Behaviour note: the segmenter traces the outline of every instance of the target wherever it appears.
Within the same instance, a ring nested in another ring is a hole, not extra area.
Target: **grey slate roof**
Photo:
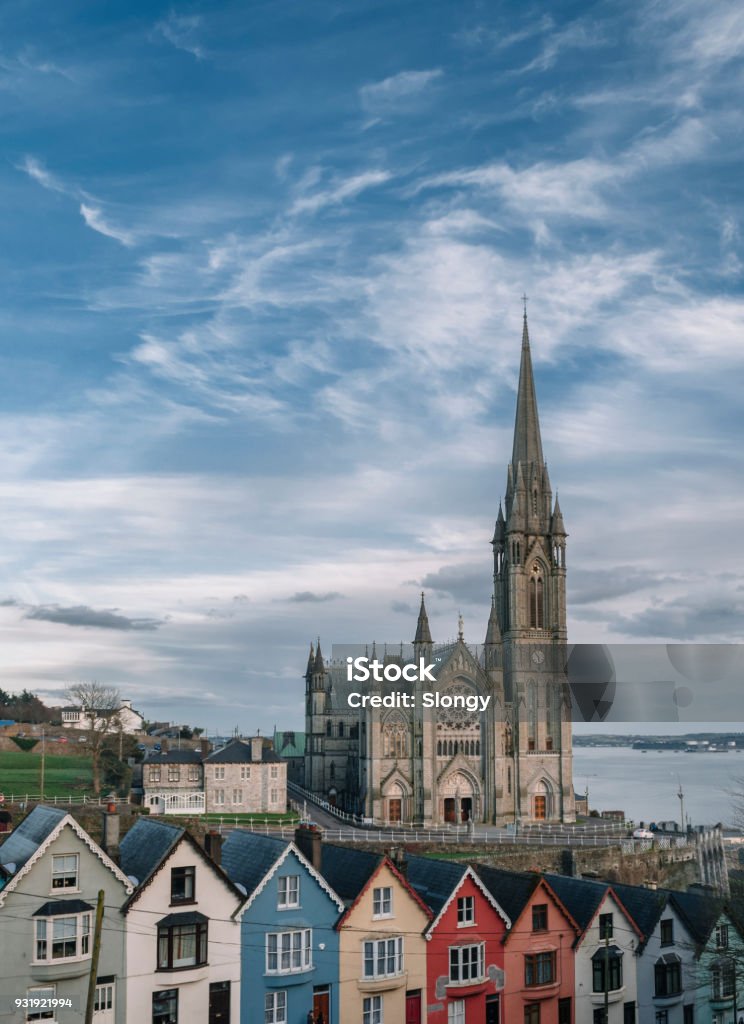
[[[670,901],[682,917],[695,941],[702,947],[708,940],[714,925],[724,908],[724,901],[720,898],[713,895],[704,895],[699,893],[675,891],[670,893]]]
[[[540,879],[538,874],[530,872],[519,872],[500,869],[484,865],[475,864],[474,868],[483,883],[514,925],[527,904]]]
[[[80,899],[61,899],[50,901],[39,907],[33,914],[34,917],[39,916],[47,917],[81,913],[86,912],[91,912],[96,909],[90,904]]]
[[[148,765],[169,764],[201,764],[202,760],[201,752],[195,750],[169,750],[164,752],[156,753],[147,756],[143,763]]]
[[[232,882],[242,885],[250,897],[267,873],[289,845],[289,841],[238,829],[229,834],[222,846],[221,863],[222,867]]]
[[[321,875],[346,905],[352,904],[385,857],[381,854],[336,845],[323,843],[321,849]]]
[[[66,815],[65,811],[60,808],[37,805],[19,824],[0,847],[0,864],[5,865],[16,864],[16,873],[28,861]]]
[[[407,880],[436,918],[447,901],[460,883],[467,870],[467,864],[439,860],[417,856],[407,856]]]
[[[225,747],[209,755],[204,760],[210,763],[252,763],[251,748],[250,742],[245,742],[239,739],[232,739]],[[274,762],[278,764],[281,760],[272,749],[268,748],[264,742],[262,753],[262,763]]]
[[[545,879],[565,906],[583,932],[590,923],[610,886],[609,883],[582,878],[575,878],[554,874],[545,874]]]
[[[639,949],[644,946],[653,932],[667,905],[670,893],[665,890],[653,890],[643,887],[616,883],[612,883],[613,889],[643,935]]]
[[[128,876],[136,878],[139,885],[143,884],[160,865],[163,860],[185,833],[184,829],[164,822],[139,818],[135,825],[128,831],[121,842],[119,852],[121,869]]]

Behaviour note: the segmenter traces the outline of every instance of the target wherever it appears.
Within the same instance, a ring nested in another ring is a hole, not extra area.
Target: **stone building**
[[[416,706],[409,708],[353,709],[346,699],[360,684],[347,682],[345,660],[325,661],[319,644],[311,646],[306,672],[306,722],[305,787],[334,803],[379,821],[429,823],[491,822],[500,824],[541,820],[569,822],[575,820],[570,712],[565,669],[566,621],[566,531],[558,500],[554,499],[543,453],[527,323],[525,314],[512,455],[508,468],[504,509],[499,505],[493,541],[493,596],[484,644],[467,644],[461,619],[456,641],[441,646],[433,643],[423,595],[413,645],[393,652],[371,645],[368,656],[399,666],[422,657],[434,666],[435,682],[407,684]],[[446,697],[490,696],[487,710],[473,713],[462,707],[424,708],[425,693]],[[406,689],[402,682],[376,684],[379,694]]]
[[[256,736],[244,741],[236,738],[204,759],[204,785],[206,797],[206,811],[229,814],[249,813],[285,813],[287,805],[287,764],[280,759],[262,736]]]

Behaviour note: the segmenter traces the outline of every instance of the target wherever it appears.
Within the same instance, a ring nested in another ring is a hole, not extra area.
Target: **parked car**
[[[644,828],[639,828],[634,830],[631,837],[638,839],[654,839],[654,832],[648,829]]]
[[[161,744],[157,743],[153,745],[153,749],[156,753],[160,753],[161,751]]]

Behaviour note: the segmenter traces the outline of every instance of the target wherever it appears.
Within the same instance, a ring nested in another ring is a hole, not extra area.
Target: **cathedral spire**
[[[414,644],[429,644],[433,643],[430,631],[424,598],[424,593],[422,590],[421,597],[421,602],[416,631],[414,640]]]
[[[311,641],[310,646],[309,655],[306,672],[306,678],[311,676],[313,672],[314,668],[314,663],[315,659],[313,643]]]
[[[495,601],[492,597],[491,609],[487,627],[486,639],[485,640],[486,645],[500,645],[502,641],[502,637],[496,609]]]
[[[325,669],[324,660],[321,651],[320,638],[318,637],[317,647],[315,656],[314,667],[315,674],[325,674]]]
[[[543,456],[536,396],[532,366],[526,309],[524,311],[521,360],[516,411],[512,463],[515,468],[519,463],[543,465]]]

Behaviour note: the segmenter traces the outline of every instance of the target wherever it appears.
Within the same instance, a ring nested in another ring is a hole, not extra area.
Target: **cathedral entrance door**
[[[461,814],[461,822],[467,822],[472,817],[472,798],[468,797],[463,797],[460,802]]]
[[[455,798],[444,798],[444,822],[454,824],[456,821]]]
[[[402,800],[398,798],[391,798],[388,802],[388,821],[398,823],[401,821],[402,813]]]
[[[543,795],[536,795],[534,798],[534,816],[536,820],[545,820],[546,816],[546,797]]]

